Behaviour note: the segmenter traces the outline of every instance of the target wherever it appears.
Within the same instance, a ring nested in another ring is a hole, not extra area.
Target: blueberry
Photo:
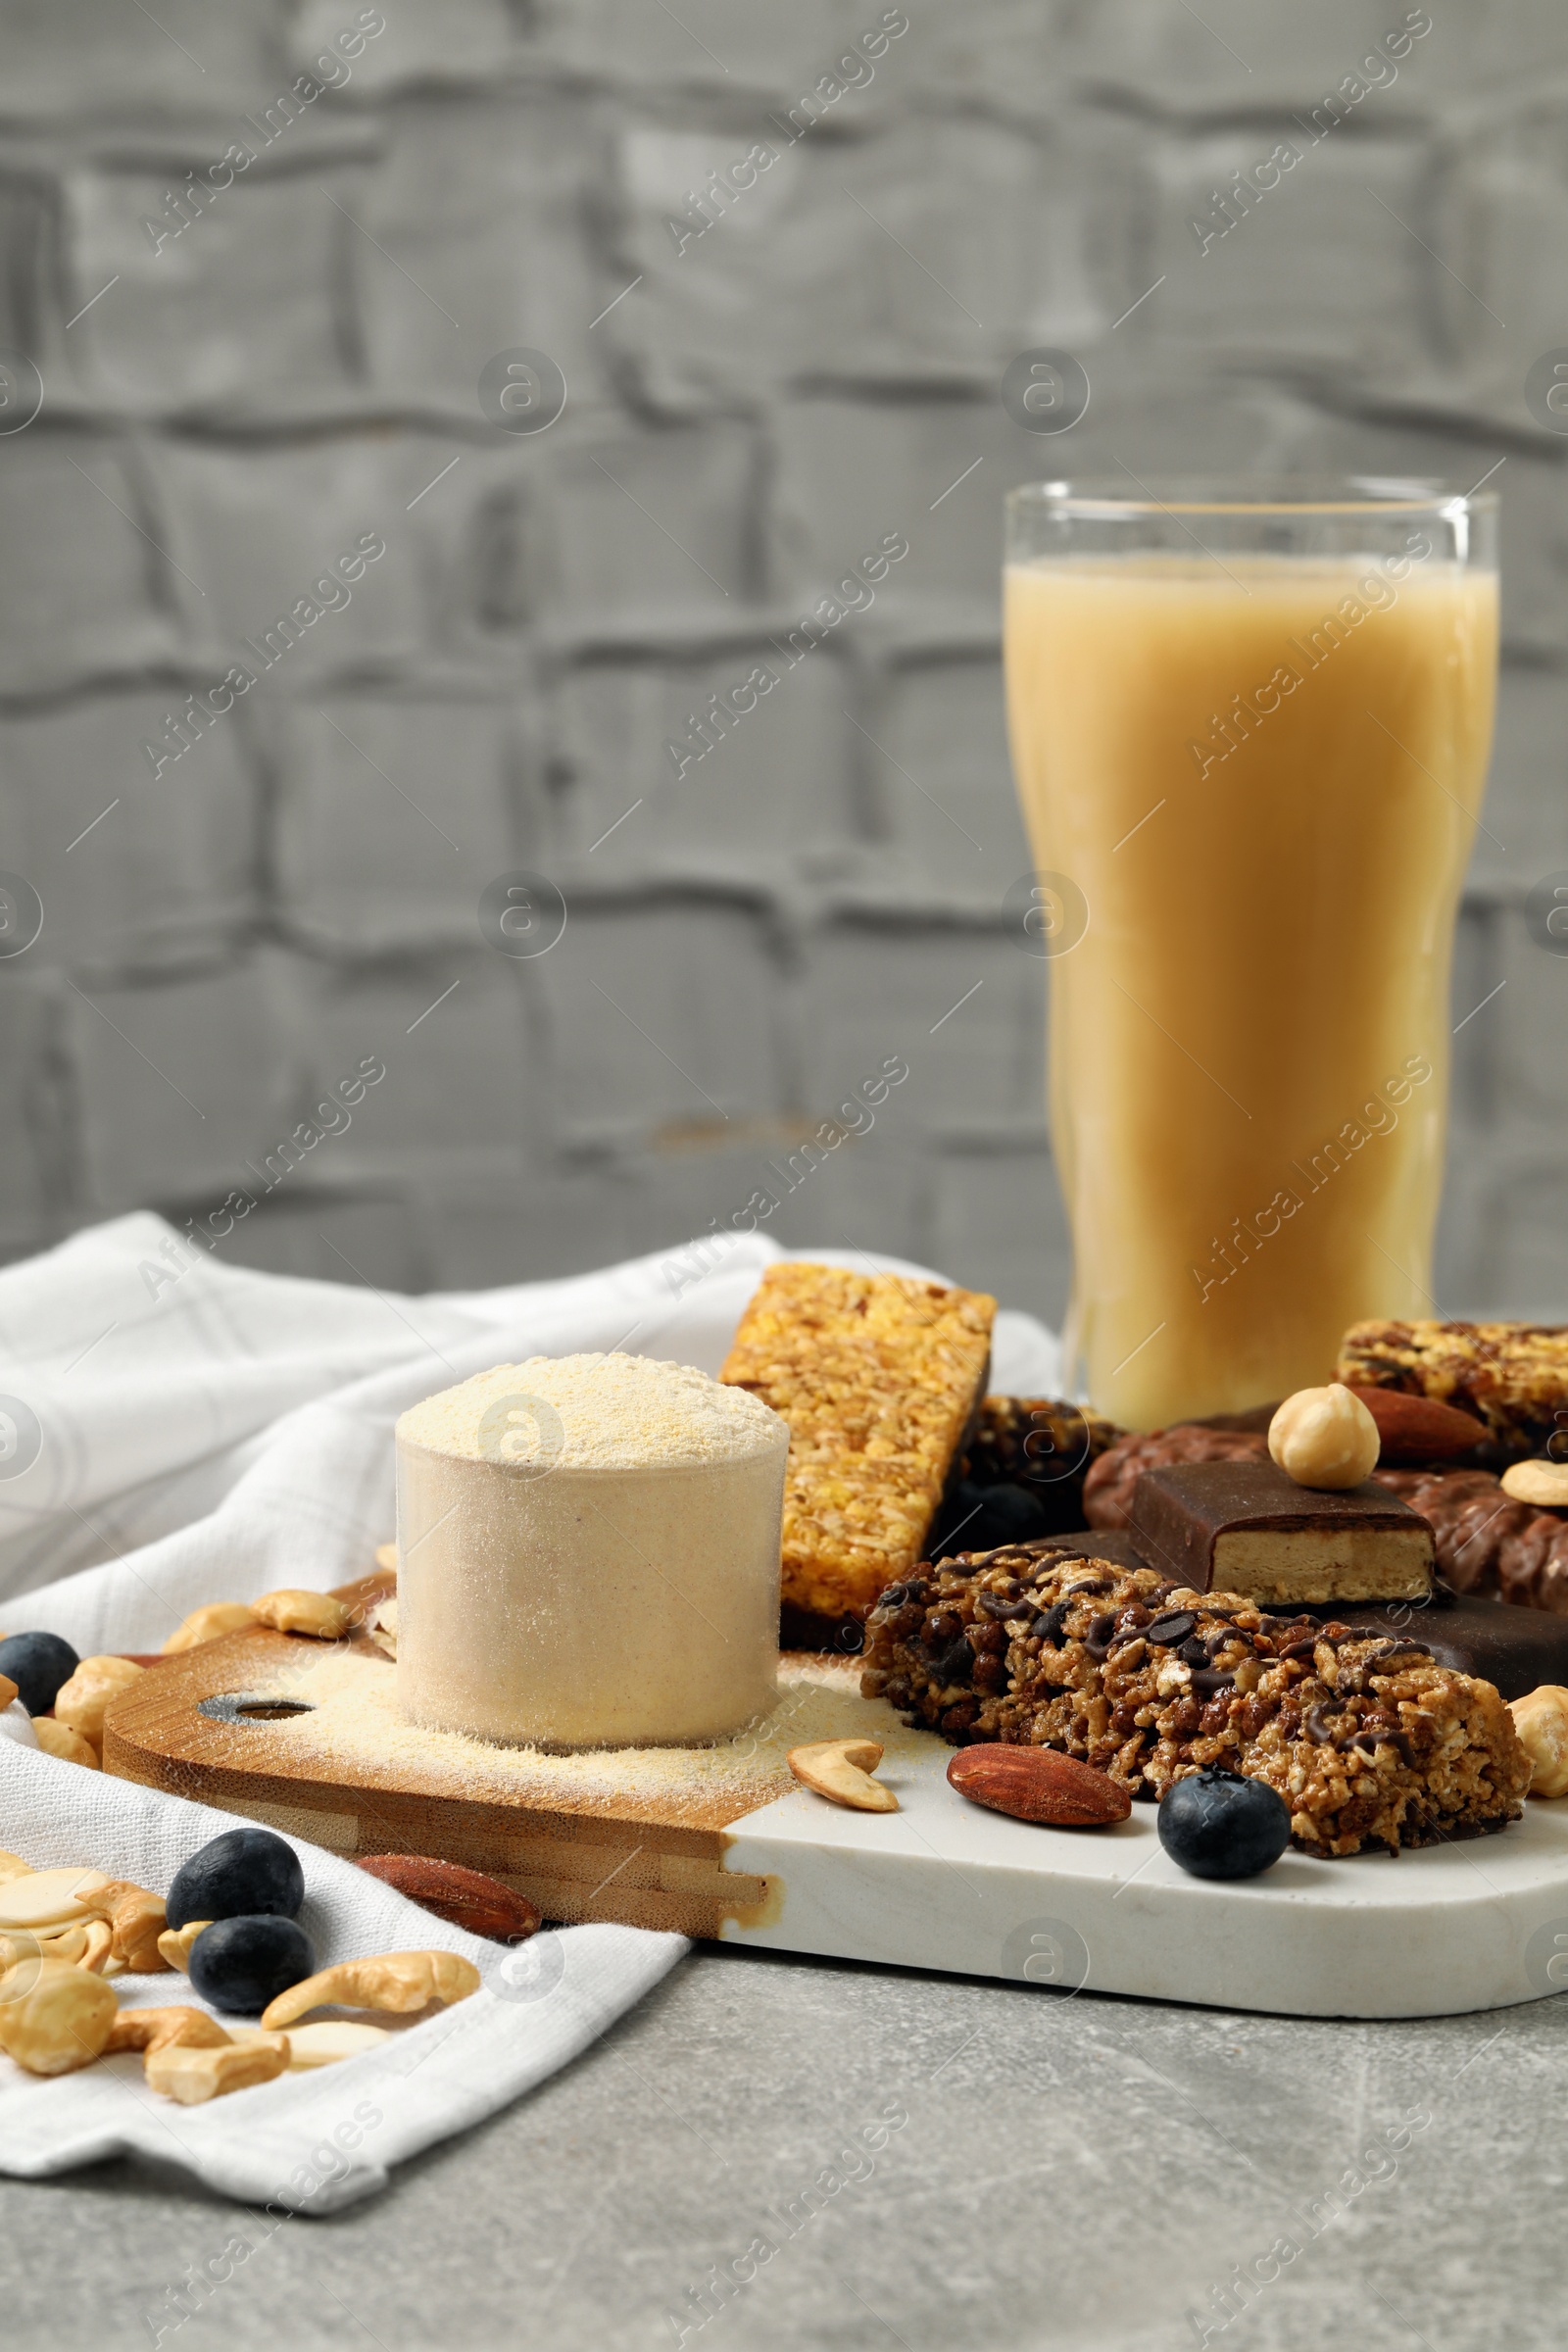
[[[988,1538],[995,1538],[993,1546],[1027,1542],[1047,1532],[1047,1517],[1039,1499],[1026,1489],[1011,1482],[968,1490],[981,1506],[981,1522]]]
[[[53,1708],[59,1690],[71,1679],[79,1662],[78,1653],[62,1637],[44,1632],[24,1632],[0,1641],[0,1672],[17,1684],[22,1701],[29,1715],[36,1716]]]
[[[1158,1806],[1157,1827],[1161,1844],[1179,1866],[1198,1877],[1215,1880],[1238,1880],[1255,1876],[1273,1866],[1285,1849],[1291,1835],[1291,1815],[1284,1801],[1267,1783],[1216,1767],[1207,1767],[1171,1785]]]
[[[305,1896],[302,1867],[291,1846],[281,1838],[262,1827],[245,1827],[226,1832],[210,1841],[180,1867],[171,1887],[166,1906],[169,1925],[176,1930],[193,1920],[217,1921],[263,1913],[294,1919]]]
[[[220,1919],[197,1936],[189,1953],[188,1973],[193,1988],[220,2011],[252,2015],[260,2013],[278,1994],[316,1972],[311,1943],[295,1921],[272,1914],[248,1914]]]

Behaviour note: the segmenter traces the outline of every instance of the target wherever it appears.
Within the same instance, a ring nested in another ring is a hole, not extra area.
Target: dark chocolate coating
[[[1127,1535],[1108,1531],[1087,1530],[1049,1538],[1041,1543],[1042,1552],[1050,1552],[1106,1561],[1124,1570],[1137,1569],[1149,1564]]]
[[[1544,1684],[1568,1685],[1568,1617],[1465,1593],[1446,1606],[1400,1602],[1314,1608],[1311,1613],[1378,1636],[1406,1637],[1424,1643],[1437,1664],[1492,1683],[1505,1701],[1523,1696]]]
[[[1438,1665],[1493,1683],[1505,1701],[1523,1696],[1544,1684],[1568,1687],[1568,1616],[1520,1606],[1479,1594],[1455,1594],[1438,1578],[1430,1602],[1316,1604],[1298,1613],[1341,1624],[1373,1637],[1413,1640],[1423,1644]],[[1127,1537],[1103,1536],[1093,1540],[1121,1565],[1159,1566],[1154,1559],[1139,1556]],[[1282,1607],[1272,1614],[1298,1614]]]
[[[1151,1565],[1197,1591],[1210,1590],[1216,1538],[1233,1531],[1341,1530],[1351,1525],[1366,1531],[1401,1531],[1430,1525],[1374,1478],[1345,1490],[1308,1489],[1295,1483],[1271,1459],[1194,1463],[1145,1471],[1135,1487],[1129,1535]]]

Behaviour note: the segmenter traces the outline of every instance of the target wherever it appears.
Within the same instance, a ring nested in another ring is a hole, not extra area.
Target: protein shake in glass
[[[1453,919],[1479,814],[1493,727],[1498,627],[1495,500],[1416,484],[1364,483],[1129,498],[1049,483],[1010,497],[1004,607],[1011,753],[1051,945],[1050,1087],[1054,1144],[1076,1250],[1068,1343],[1096,1406],[1132,1428],[1250,1406],[1329,1378],[1343,1330],[1360,1317],[1431,1314],[1431,1251],[1444,1157]]]

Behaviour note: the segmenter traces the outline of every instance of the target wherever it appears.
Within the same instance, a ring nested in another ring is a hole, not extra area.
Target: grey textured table
[[[575,2066],[480,2130],[402,2170],[385,2195],[333,2219],[282,2224],[175,2332],[165,2292],[235,2236],[263,2237],[260,2216],[119,2163],[43,2185],[0,2181],[0,2336],[10,2352],[150,2345],[154,2312],[178,2349],[521,2346],[543,2352],[720,2344],[762,2352],[1069,2346],[1072,2352],[1156,2352],[1208,2340],[1235,2352],[1334,2345],[1359,2352],[1481,2352],[1557,2346],[1563,2336],[1568,2001],[1435,2022],[1335,2025],[1211,2012],[703,1948]],[[705,2324],[700,2297],[717,2266],[732,2285]],[[1236,2265],[1252,2278],[1236,2301]]]

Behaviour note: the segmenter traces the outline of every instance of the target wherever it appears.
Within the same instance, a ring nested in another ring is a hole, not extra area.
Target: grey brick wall
[[[254,1264],[399,1287],[516,1280],[677,1242],[739,1208],[824,1117],[864,1127],[788,1196],[770,1230],[909,1252],[1054,1316],[1067,1264],[1040,1095],[1041,968],[1007,945],[999,902],[1027,862],[1007,774],[996,656],[1001,493],[1040,471],[1366,468],[1493,477],[1504,497],[1506,659],[1493,798],[1466,900],[1454,1006],[1459,1057],[1441,1285],[1452,1308],[1568,1309],[1562,1059],[1567,964],[1531,940],[1525,896],[1568,858],[1568,448],[1525,404],[1530,364],[1568,337],[1568,32],[1557,0],[1430,0],[1431,26],[1235,232],[1200,254],[1189,218],[1336,90],[1405,13],[1394,0],[906,0],[906,21],[793,142],[779,125],[884,18],[874,0],[5,0],[0,7],[0,344],[37,365],[43,412],[0,446],[0,864],[39,894],[43,935],[0,971],[0,1252],[15,1254],[137,1202],[201,1225],[237,1190],[256,1202],[220,1246]],[[807,606],[890,536],[908,546],[862,608],[678,775],[665,746],[742,683]],[[159,773],[143,749],[361,541],[385,551]],[[1040,343],[1076,351],[1095,386],[1089,415],[1060,444],[1023,433],[997,397],[1005,362]],[[485,362],[519,345],[547,351],[568,381],[565,414],[541,435],[498,430],[475,390]],[[487,883],[521,868],[550,877],[569,913],[548,955],[497,954],[475,913]],[[280,1179],[280,1145],[365,1061],[386,1072]],[[840,1105],[892,1055],[909,1065],[869,1125]],[[682,246],[668,224],[716,172],[737,189]],[[736,166],[761,142],[777,159],[748,186]],[[310,72],[338,85],[283,111]]]

